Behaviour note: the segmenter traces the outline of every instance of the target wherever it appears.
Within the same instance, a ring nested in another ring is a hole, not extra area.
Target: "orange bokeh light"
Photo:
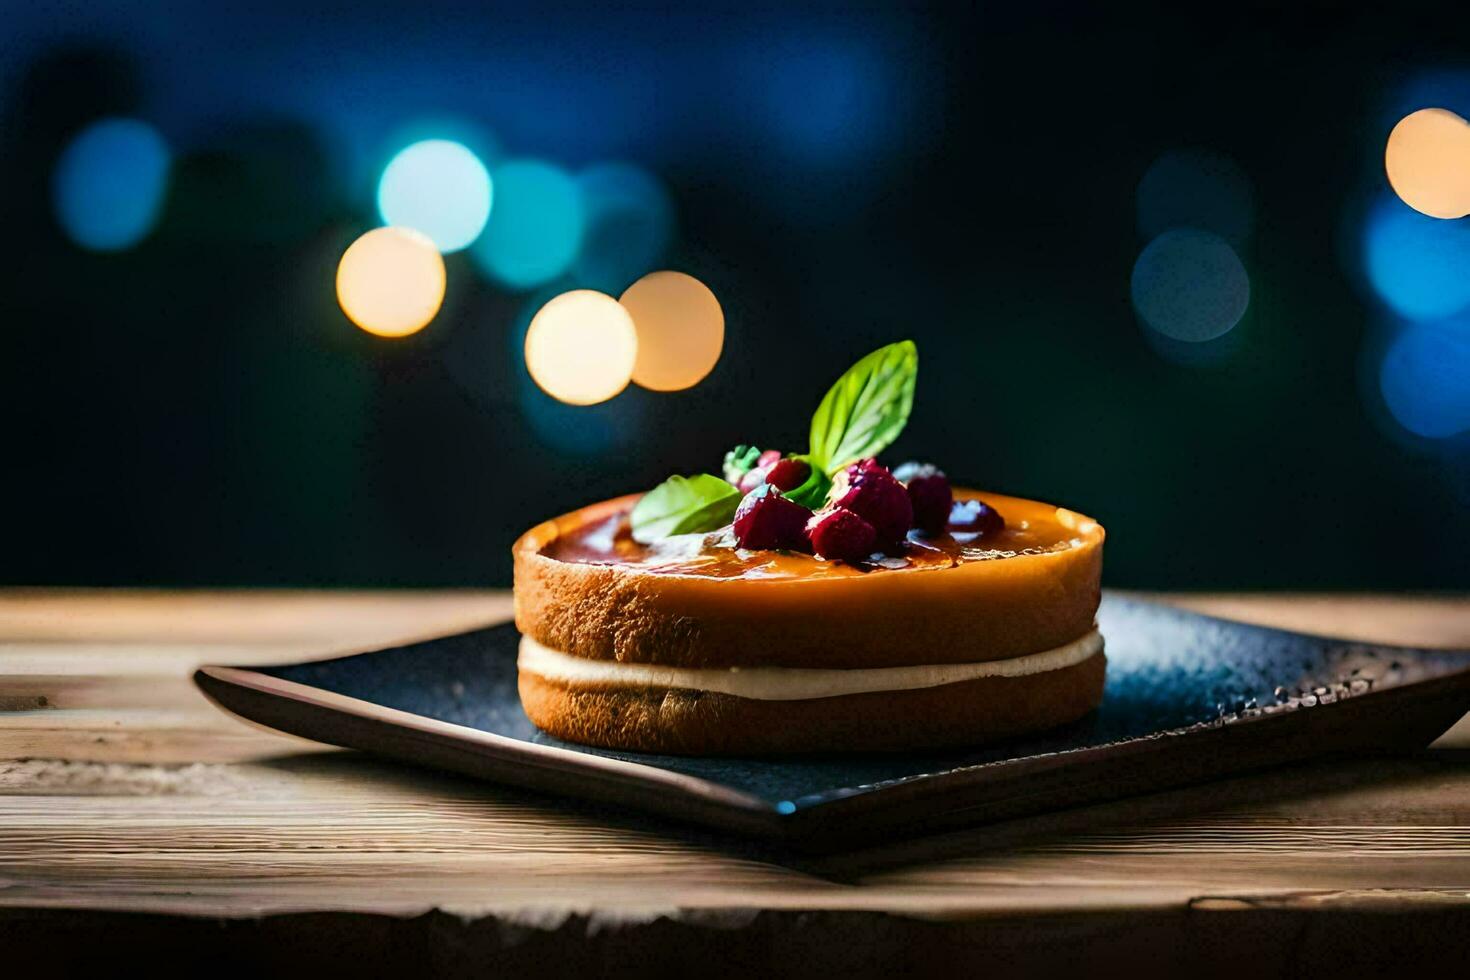
[[[660,271],[644,276],[623,292],[620,302],[630,313],[638,335],[638,357],[632,373],[632,380],[643,387],[660,391],[674,391],[691,387],[708,375],[718,361],[723,348],[724,318],[719,302],[707,286],[693,277],[680,272]]]
[[[1459,218],[1470,214],[1470,125],[1460,116],[1442,108],[1425,108],[1408,115],[1395,126],[1388,139],[1385,152],[1385,166],[1390,184],[1401,199],[1412,208],[1429,216],[1446,219]]]
[[[340,260],[336,280],[337,296],[343,311],[360,328],[378,336],[394,338],[410,335],[425,327],[438,312],[444,298],[446,283],[445,267],[438,249],[428,237],[409,228],[383,227],[365,233],[350,245]]]

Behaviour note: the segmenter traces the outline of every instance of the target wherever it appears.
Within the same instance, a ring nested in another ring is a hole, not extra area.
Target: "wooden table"
[[[519,974],[555,967],[591,974],[683,972],[720,965],[750,973],[923,974],[939,968],[1006,977],[1049,967],[1105,976],[1119,962],[1137,975],[1293,974],[1450,965],[1463,975],[1470,938],[1470,720],[1423,753],[1280,771],[811,861],[693,831],[390,764],[248,727],[206,704],[187,679],[199,662],[266,663],[478,625],[508,616],[506,593],[235,593],[11,590],[0,592],[0,964],[59,972],[115,973],[126,963],[245,970],[351,965],[357,973]],[[1470,600],[1459,598],[1176,596],[1177,604],[1238,618],[1377,641],[1470,648]]]

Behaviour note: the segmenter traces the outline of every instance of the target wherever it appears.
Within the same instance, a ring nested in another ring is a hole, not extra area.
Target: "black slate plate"
[[[983,748],[916,753],[767,759],[690,758],[593,749],[553,739],[531,726],[518,704],[515,661],[518,635],[511,624],[330,660],[259,669],[204,667],[194,680],[219,705],[247,719],[296,735],[510,784],[633,808],[735,832],[821,848],[848,846],[881,835],[922,833],[1195,782],[1229,773],[1316,757],[1423,747],[1470,710],[1470,652],[1422,651],[1317,638],[1209,618],[1147,603],[1107,596],[1098,617],[1110,660],[1104,702],[1095,714],[1063,730]]]

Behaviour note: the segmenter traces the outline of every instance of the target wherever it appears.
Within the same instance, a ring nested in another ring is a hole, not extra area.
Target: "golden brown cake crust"
[[[829,751],[880,751],[970,745],[1052,728],[1082,717],[1101,701],[1106,658],[1100,653],[1070,667],[1017,677],[990,677],[927,688],[806,700],[764,701],[714,693],[665,688],[615,688],[591,685],[569,686],[522,670],[518,680],[523,707],[534,724],[556,737],[589,745],[651,752],[696,755],[772,754]]]
[[[603,502],[532,528],[513,547],[517,628],[549,648],[582,657],[683,667],[748,666],[855,668],[974,662],[1013,658],[1061,646],[1091,631],[1099,600],[1104,529],[1085,516],[1060,511],[1076,523],[1076,543],[1065,550],[921,571],[886,570],[840,578],[730,579],[659,574],[627,566],[558,561],[540,553],[557,536],[630,507],[636,496]],[[1042,504],[985,493],[1004,514],[1024,513]]]

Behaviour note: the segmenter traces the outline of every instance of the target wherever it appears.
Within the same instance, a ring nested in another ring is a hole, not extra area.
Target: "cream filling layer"
[[[611,687],[676,688],[712,692],[759,700],[805,700],[854,694],[921,689],[988,677],[1017,677],[1070,667],[1102,652],[1102,635],[1094,630],[1076,640],[1051,650],[1014,658],[984,662],[859,669],[816,669],[776,667],[684,668],[588,659],[547,648],[528,636],[521,637],[517,668],[553,682]]]

